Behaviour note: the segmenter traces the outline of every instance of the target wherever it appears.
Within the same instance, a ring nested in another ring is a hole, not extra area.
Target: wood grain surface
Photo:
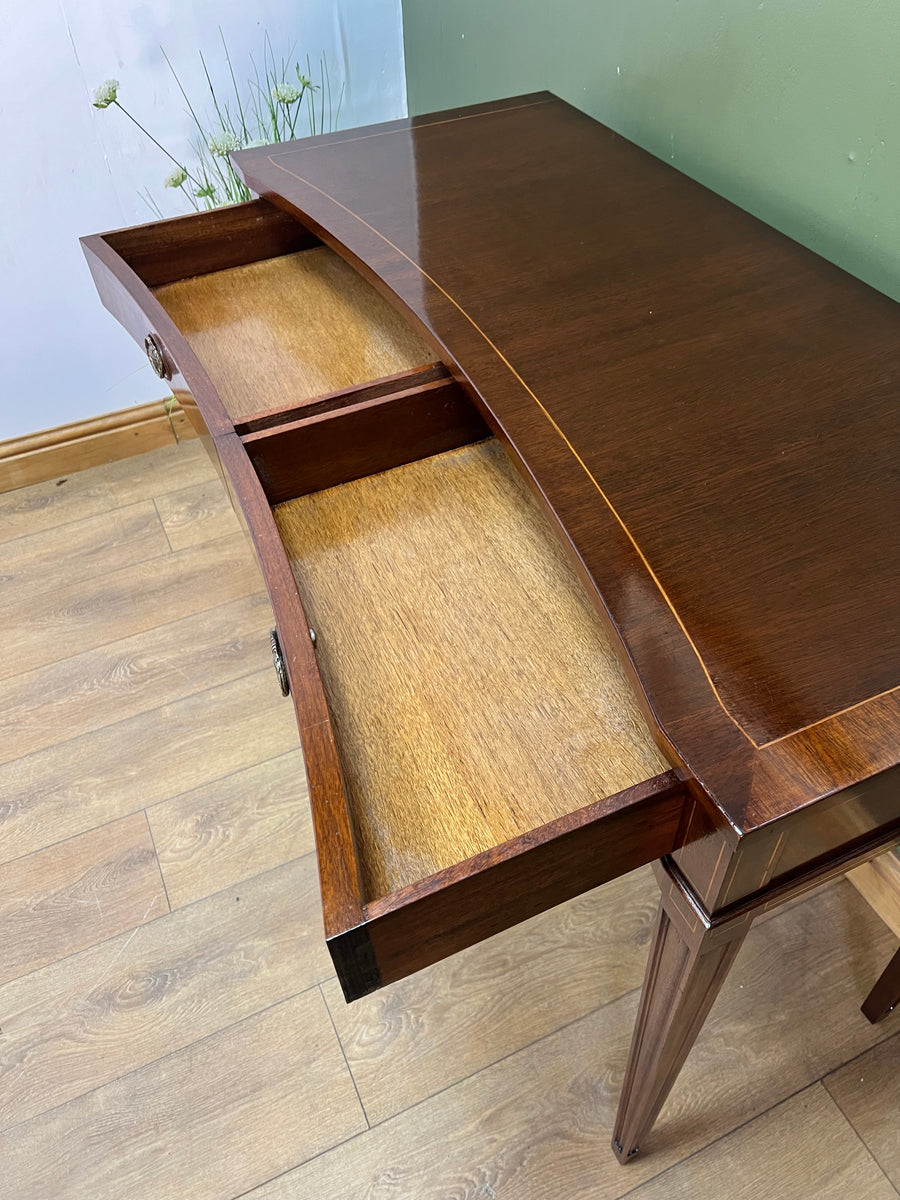
[[[190,485],[215,478],[216,472],[203,446],[195,440],[190,442],[65,476],[6,493],[0,493],[0,543],[50,530],[56,531],[49,536],[59,536],[60,526],[71,525],[70,535],[80,537],[76,523],[98,515],[107,521],[120,519],[110,516],[114,511]]]
[[[298,739],[293,711],[280,695],[270,663],[263,670],[183,698],[176,697],[163,705],[0,766],[0,859],[14,858],[232,773],[297,747]]]
[[[900,1032],[894,1035],[823,1080],[824,1086],[895,1187],[900,1193],[900,1122],[898,1118],[898,1082],[900,1078]],[[898,1017],[896,1013],[891,1021],[883,1026],[884,1032],[897,1027]]]
[[[890,516],[897,478],[890,441],[896,429],[896,308],[550,96],[541,96],[242,156],[281,197],[424,332],[557,520],[597,601],[620,635],[660,745],[688,780],[669,772],[675,801],[698,800],[697,844],[676,860],[719,935],[721,910],[766,902],[887,845],[897,834],[896,781],[900,702],[894,598],[900,565]],[[484,936],[497,912],[508,915],[514,865],[518,919],[540,907],[546,893],[521,878],[532,857],[503,858],[481,871],[482,860],[469,858],[463,878],[452,865],[379,900],[377,884],[358,888],[342,780],[302,614],[280,545],[263,537],[272,602],[288,641],[289,668],[315,791],[329,936],[338,928],[352,995],[410,969],[463,944],[456,931]],[[170,364],[194,396],[223,455],[234,428],[196,353],[146,285],[110,253],[114,240],[87,247],[104,300],[140,341],[148,325],[161,334]],[[643,797],[602,825],[565,831],[601,872],[571,878],[574,891],[687,842],[678,808],[665,807],[663,838]],[[245,509],[259,501],[237,464],[239,445],[227,469]],[[669,1042],[687,1047],[702,1017],[686,1008]],[[216,262],[216,237],[199,241],[200,257]],[[675,979],[673,990],[689,998],[696,994],[691,979]],[[163,225],[161,262],[177,259]],[[431,853],[405,879],[435,869]],[[247,211],[224,217],[250,230]],[[534,832],[517,835],[530,854]],[[573,822],[594,804],[556,820]],[[424,841],[439,840],[435,818]]]
[[[311,231],[264,200],[246,202],[105,233],[102,238],[142,281],[150,287],[295,252],[321,243]]]
[[[23,854],[10,870],[41,873],[59,848],[39,849],[74,834],[104,835],[99,825],[144,807],[173,838],[179,869],[171,878],[186,900],[178,910],[109,937],[79,885],[85,862],[77,855],[53,895],[56,960],[0,987],[0,1112],[11,1124],[0,1138],[0,1191],[16,1200],[121,1200],[123,1192],[157,1200],[326,1199],[371,1195],[381,1200],[445,1200],[450,1194],[509,1200],[600,1200],[627,1192],[677,1166],[676,1188],[697,1170],[697,1195],[719,1200],[721,1179],[768,1185],[781,1160],[764,1157],[783,1143],[756,1136],[745,1122],[845,1062],[848,1082],[864,1074],[870,1116],[895,1112],[892,1023],[871,1028],[856,1009],[896,942],[846,884],[828,888],[766,917],[754,929],[658,1132],[653,1153],[622,1171],[605,1152],[635,1007],[633,982],[643,950],[647,905],[625,880],[505,934],[383,994],[401,1007],[338,1008],[322,941],[313,859],[276,866],[289,849],[289,793],[272,785],[297,758],[295,715],[278,693],[263,645],[258,671],[204,691],[179,694],[191,682],[175,670],[167,703],[0,766],[0,860]],[[869,1151],[850,1150],[851,1123],[822,1125],[816,1110],[786,1107],[775,1113],[803,1148],[807,1121],[821,1143],[812,1154],[787,1152],[817,1197],[832,1166],[847,1196],[870,1195],[874,1152],[890,1167],[882,1138],[894,1130],[853,1117]],[[123,506],[181,489],[174,463],[210,472],[196,445],[116,464]],[[57,523],[78,543],[79,513],[93,522],[104,495],[115,505],[107,467],[74,478],[33,511],[36,530]],[[279,1003],[277,998],[322,979],[369,1106],[397,1113],[366,1132],[357,1093],[317,988]],[[743,1125],[718,1176],[695,1153]],[[47,588],[64,588],[71,564],[47,543]],[[132,875],[108,874],[103,911],[127,901]],[[41,904],[19,928],[23,944],[47,929]],[[75,950],[80,934],[107,940]],[[420,1101],[396,1112],[402,1094]]]
[[[154,502],[171,549],[176,551],[222,537],[237,531],[239,527],[238,519],[218,478],[212,479],[167,493]]]
[[[241,440],[268,499],[273,505],[467,445],[487,438],[490,431],[464,391],[455,382],[441,379],[356,402],[244,436]]]
[[[596,1152],[611,1119],[611,1097],[619,1061],[623,1061],[635,1005],[627,997],[569,1025],[381,1124],[374,1124],[367,1134],[251,1192],[245,1200],[357,1200],[365,1195],[389,1200],[446,1200],[450,1197],[544,1200],[616,1200],[647,1177],[639,1161],[626,1173]],[[697,1130],[688,1145],[688,1154],[704,1145],[716,1132],[708,1127]],[[662,1150],[655,1159],[656,1172],[679,1160],[677,1152]]]
[[[713,1119],[713,1110],[722,1105],[735,1125],[752,1114],[745,1101],[758,1111],[825,1073],[834,1059],[843,1061],[885,1037],[871,1025],[856,1011],[891,947],[891,935],[850,888],[843,884],[766,921],[765,932],[753,929],[668,1102],[651,1141],[654,1157],[667,1143],[668,1122],[673,1122],[675,1143],[684,1132],[686,1110],[692,1121]],[[506,942],[516,943],[518,931],[510,930],[486,945],[464,952],[458,965],[438,966],[436,980],[449,982],[448,991],[430,987],[426,971],[423,989],[401,984],[396,996],[407,1000],[407,1009],[392,1004],[393,989],[349,1008],[336,1022],[365,1107],[372,1120],[396,1112],[438,1091],[481,1066],[542,1035],[553,1022],[557,991],[562,1016],[577,1019],[579,1004],[589,1005],[590,978],[574,967],[572,983],[538,999],[526,978],[516,982],[514,968],[494,977],[490,965],[503,958]],[[458,1058],[432,1053],[432,1044],[441,1045],[445,1020],[449,1026],[447,1036],[459,1043]],[[616,1079],[607,1101],[614,1106],[622,1083]],[[461,1012],[450,1016],[451,996],[459,1000]],[[337,990],[330,985],[325,994],[332,1002]],[[471,955],[475,964],[469,976],[466,959]],[[859,949],[847,952],[854,939],[860,939]],[[546,928],[556,934],[560,927],[551,921]]]
[[[87,518],[56,525],[3,542],[0,576],[0,605],[9,603],[13,599],[22,603],[31,595],[60,587],[59,563],[66,562],[66,584],[153,559],[168,553],[169,545],[153,500],[148,499]]]
[[[607,636],[549,527],[496,443],[483,443],[279,506],[274,511],[316,637],[316,650],[335,724],[370,900],[666,770]]]
[[[218,438],[217,447],[227,477],[238,497],[256,553],[266,565],[265,577],[288,676],[293,710],[296,715],[311,792],[313,823],[323,891],[323,918],[327,938],[359,925],[363,914],[355,840],[336,747],[309,627],[293,574],[269,504],[237,435]]]
[[[17,438],[0,442],[0,493],[70,474],[102,464],[141,454],[194,437],[195,433],[185,415],[178,406],[168,410],[165,384],[159,383],[160,400]]]
[[[261,412],[233,423],[235,431],[242,436],[274,428],[305,418],[316,416],[410,389],[420,390],[430,383],[447,382],[450,377],[446,367],[441,362],[433,362],[426,365],[412,368],[372,381],[368,381],[283,408]]]
[[[236,533],[188,552],[182,552],[109,572],[96,578],[84,578],[63,589],[48,590],[40,595],[22,598],[14,594],[0,604],[0,637],[16,650],[0,659],[0,679],[56,661],[62,644],[69,656],[166,623],[166,617],[182,616],[261,591],[259,568],[247,553],[243,534]]]
[[[900,1007],[900,948],[898,948],[882,972],[862,1005],[862,1013],[873,1023],[879,1022]]]
[[[302,756],[297,749],[159,803],[147,811],[171,907],[175,909],[314,850],[307,786]]]
[[[256,593],[172,621],[161,620],[153,628],[47,665],[0,680],[0,764],[164,705],[171,696],[173,674],[180,675],[182,695],[202,692],[259,669],[265,660],[272,614],[265,593]],[[162,616],[176,616],[176,610],[167,608]]]
[[[3,1141],[4,1178],[16,1180],[16,1200],[96,1200],[101,1196],[141,1195],[142,1200],[172,1200],[173,1194],[205,1200],[230,1200],[288,1167],[300,1156],[312,1156],[364,1129],[365,1122],[343,1065],[340,1049],[320,994],[314,989],[260,1013],[5,1133]]]
[[[571,540],[621,634],[661,729],[736,830],[747,832],[897,764],[900,724],[896,606],[900,569],[895,523],[899,306],[546,92],[238,154],[235,161],[251,187],[308,223],[410,314],[524,464]]]
[[[142,927],[92,946],[0,989],[3,1018],[2,1062],[4,1086],[0,1091],[0,1128],[5,1129],[62,1104],[306,989],[331,974],[330,962],[321,940],[315,861],[308,856],[221,892],[198,905],[169,916],[157,875],[158,899]],[[139,921],[144,909],[124,929]]]
[[[148,825],[142,812],[131,816],[44,849],[40,853],[5,864],[0,875],[0,984],[12,979],[139,924],[169,910]]]
[[[436,356],[369,284],[327,247],[321,247],[190,278],[155,289],[155,295],[187,339],[219,393],[229,415],[236,422],[271,408],[284,408],[301,401],[429,363]]]
[[[670,771],[589,805],[408,886],[366,905],[367,931],[383,985],[396,980],[670,853],[680,842],[689,798],[675,771]],[[356,999],[356,989],[338,970],[349,999]]]
[[[658,889],[647,867],[558,907],[347,1006],[336,979],[324,984],[323,991],[368,1117],[374,1124],[386,1119],[605,1004],[640,986],[658,902]]]
[[[896,1193],[879,1165],[852,1134],[822,1085],[817,1083],[696,1155],[689,1169],[682,1163],[629,1194],[636,1200],[709,1200],[722,1195],[725,1180],[730,1200],[768,1200],[776,1195],[780,1200],[844,1200],[852,1195],[870,1200],[894,1200]]]

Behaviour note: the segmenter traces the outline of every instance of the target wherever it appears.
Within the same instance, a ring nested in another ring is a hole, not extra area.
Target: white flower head
[[[225,157],[232,152],[240,149],[240,141],[238,137],[229,131],[223,129],[217,134],[210,136],[207,143],[210,153],[215,156],[220,157]]]
[[[99,109],[104,109],[116,101],[119,81],[114,79],[107,79],[94,91],[93,100],[93,105]]]
[[[179,188],[183,185],[187,178],[187,172],[185,168],[181,167],[177,167],[165,178],[164,185],[167,188]]]
[[[294,103],[299,100],[301,96],[301,92],[291,84],[285,83],[281,83],[272,87],[271,94],[274,101],[284,105],[289,105]]]

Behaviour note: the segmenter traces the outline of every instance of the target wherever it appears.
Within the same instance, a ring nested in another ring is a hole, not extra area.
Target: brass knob
[[[278,680],[282,696],[287,697],[290,693],[290,684],[282,650],[276,630],[270,630],[270,641],[274,667]]]
[[[148,333],[144,340],[144,348],[152,369],[159,379],[171,380],[171,372],[162,345],[154,333]]]

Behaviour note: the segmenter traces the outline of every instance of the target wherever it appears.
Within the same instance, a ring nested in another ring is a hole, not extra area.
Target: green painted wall
[[[900,2],[894,0],[419,0],[402,0],[410,113],[419,113],[547,88],[856,275],[900,300]]]

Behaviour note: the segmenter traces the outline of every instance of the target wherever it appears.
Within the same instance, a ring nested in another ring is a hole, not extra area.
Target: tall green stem
[[[124,113],[147,138],[163,152],[176,166],[185,171],[187,175],[195,185],[200,186],[196,178],[163,146],[123,107],[116,98],[111,102]]]

